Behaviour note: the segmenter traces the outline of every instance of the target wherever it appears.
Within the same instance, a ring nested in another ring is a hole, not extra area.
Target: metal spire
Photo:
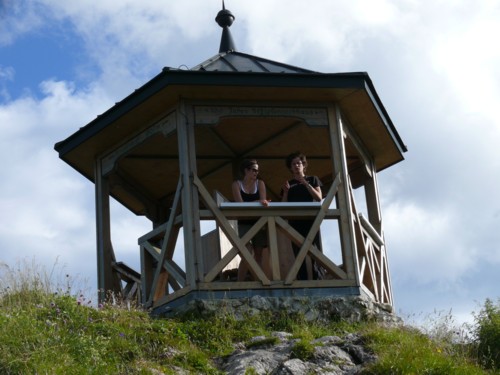
[[[229,28],[231,26],[235,19],[234,15],[230,11],[225,9],[224,0],[223,0],[222,3],[223,10],[219,11],[215,19],[219,26],[223,28],[221,40],[220,44],[219,53],[231,51],[236,51],[235,44],[230,33]]]

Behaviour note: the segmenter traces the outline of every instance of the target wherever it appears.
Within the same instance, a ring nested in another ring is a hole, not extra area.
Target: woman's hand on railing
[[[265,200],[259,200],[259,201],[263,206],[268,207],[270,202],[271,202],[271,200],[267,200],[267,199]]]

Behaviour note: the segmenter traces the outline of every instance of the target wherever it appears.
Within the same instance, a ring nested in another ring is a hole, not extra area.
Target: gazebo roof
[[[271,73],[315,73],[313,71],[278,62],[263,58],[239,52],[232,50],[234,51],[222,52],[218,54],[191,69],[195,71],[212,71],[235,72]]]
[[[237,52],[220,53],[189,71],[165,67],[161,73],[63,141],[56,143],[55,150],[59,152],[60,157],[88,177],[93,180],[93,167],[89,169],[70,161],[71,153],[89,143],[100,143],[91,148],[100,153],[113,143],[119,143],[126,135],[137,131],[140,126],[136,121],[125,121],[130,124],[125,128],[117,125],[131,115],[130,120],[135,120],[137,115],[142,118],[141,123],[145,124],[157,116],[180,97],[195,99],[218,99],[223,97],[236,99],[259,100],[279,99],[283,101],[302,100],[311,101],[338,102],[352,124],[361,135],[365,132],[382,132],[395,153],[390,157],[379,157],[390,150],[382,148],[373,154],[378,158],[377,169],[381,170],[404,159],[401,154],[407,150],[379,97],[368,74],[364,72],[338,73],[319,73]],[[363,138],[369,148],[371,142],[380,144],[381,140],[369,138]]]
[[[230,50],[221,52],[190,70],[164,68],[159,74],[66,139],[56,144],[55,149],[62,159],[93,182],[96,157],[110,152],[124,142],[147,128],[174,109],[181,98],[203,103],[221,102],[270,104],[284,103],[289,106],[299,103],[303,105],[313,105],[337,103],[367,150],[374,158],[378,172],[402,160],[406,148],[377,93],[369,76],[366,72],[343,73],[321,73]],[[243,131],[226,131],[217,142],[203,143],[203,152],[199,154],[199,170],[214,170],[222,166],[215,163],[216,158],[227,164],[230,159],[245,156],[251,151],[262,160],[279,160],[279,164],[266,166],[271,170],[275,167],[284,170],[283,158],[290,152],[299,149],[308,155],[319,160],[331,157],[328,146],[319,151],[313,146],[316,141],[312,138],[308,147],[302,146],[298,139],[309,136],[303,128],[289,129],[285,123],[276,122],[276,132],[271,132],[263,119],[248,123],[233,121],[227,129],[234,129],[235,124],[248,127]],[[268,138],[281,137],[279,143],[269,144],[267,149],[261,145],[265,141],[248,132],[249,143],[231,153],[221,156],[220,141],[229,145],[250,130],[249,125],[259,127]],[[142,157],[146,154],[149,159],[175,159],[175,155],[166,154],[165,146],[152,145],[142,150]],[[150,170],[143,166],[129,169],[128,175],[138,183],[153,184],[145,175],[154,171],[155,165],[150,163]],[[112,190],[111,194],[135,213],[145,213],[140,203],[129,201],[124,195]],[[164,185],[161,192],[153,193],[154,199],[159,199],[176,188]],[[230,176],[226,174],[213,181],[214,185],[229,185]],[[144,185],[139,188],[148,191],[151,187]],[[171,147],[178,147],[171,139]],[[226,27],[226,39],[229,34]],[[203,165],[205,159],[208,166]]]

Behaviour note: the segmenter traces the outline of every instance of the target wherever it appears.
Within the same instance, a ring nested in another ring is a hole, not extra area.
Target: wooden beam
[[[371,167],[373,163],[372,162],[373,159],[367,149],[360,137],[357,135],[356,131],[352,128],[350,124],[344,116],[341,116],[342,122],[342,127],[343,131],[356,150],[363,162],[363,167],[365,172],[371,177],[373,172]]]
[[[343,279],[328,279],[326,280],[297,280],[291,285],[287,285],[282,281],[273,281],[270,285],[265,287],[266,290],[273,289],[290,289],[313,288],[351,287],[357,287],[355,280]],[[203,282],[199,284],[199,289],[204,290],[216,291],[219,290],[223,291],[232,290],[253,290],[264,289],[261,283],[257,281],[225,281],[223,282],[211,282],[207,283]]]
[[[119,278],[113,269],[113,265],[116,261],[114,252],[112,247],[110,223],[109,183],[107,178],[102,175],[101,162],[98,158],[95,163],[95,191],[96,213],[96,227],[97,269],[98,291],[98,300],[103,303],[106,299],[109,291],[119,294],[121,291],[121,284]]]
[[[120,186],[143,204],[146,209],[145,215],[150,219],[153,220],[155,219],[151,214],[156,206],[157,202],[153,197],[138,184],[124,171],[118,168],[115,171],[115,173],[110,175],[109,179],[112,190],[114,186]]]
[[[367,204],[368,218],[369,221],[373,227],[377,232],[380,236],[382,233],[382,220],[380,204],[378,189],[377,176],[375,168],[374,163],[372,163],[371,168],[373,172],[370,179],[365,182],[365,196]]]
[[[105,176],[112,172],[115,168],[117,161],[127,155],[132,149],[141,144],[151,137],[159,133],[163,133],[165,136],[176,130],[175,116],[175,112],[172,111],[154,124],[138,134],[134,135],[133,137],[110,152],[102,158],[102,163],[103,167],[102,174]]]
[[[182,205],[184,248],[186,265],[187,285],[193,287],[196,285],[196,279],[197,275],[196,268],[196,244],[195,237],[199,235],[196,229],[196,219],[194,194],[192,180],[192,176],[194,172],[192,168],[192,160],[195,160],[194,147],[191,143],[189,120],[186,115],[186,108],[184,100],[180,100],[177,112],[177,127],[178,141],[179,165],[183,187],[181,199]]]
[[[199,177],[203,179],[215,173],[229,165],[233,163],[234,159],[241,159],[253,153],[255,150],[260,148],[266,144],[272,142],[275,138],[280,137],[285,133],[292,131],[295,128],[303,123],[300,121],[296,121],[278,133],[274,134],[275,135],[269,137],[264,141],[238,154],[233,152],[233,158],[224,163],[222,163],[216,167],[200,176]],[[282,159],[282,157],[279,158]]]
[[[297,273],[306,257],[322,222],[326,214],[333,199],[336,195],[339,187],[341,183],[341,177],[338,173],[328,192],[315,219],[314,220],[309,232],[300,248],[293,266],[292,265],[292,269],[287,276],[285,280],[285,284],[290,284],[296,277]]]
[[[272,275],[272,279],[273,281],[281,279],[279,258],[278,243],[277,238],[278,234],[276,228],[276,222],[273,216],[268,219],[268,237],[269,241],[268,245],[270,253],[270,259]]]
[[[340,210],[341,216],[339,220],[340,238],[342,250],[343,262],[349,279],[354,279],[360,284],[358,265],[357,261],[356,246],[353,224],[353,216],[351,208],[351,200],[349,194],[349,177],[347,168],[346,151],[343,136],[343,128],[341,118],[340,106],[336,103],[334,107],[330,107],[328,112],[330,119],[330,140],[332,148],[334,167],[335,173],[340,173],[342,180],[338,190],[337,199],[337,206]]]
[[[364,229],[375,242],[378,246],[382,246],[384,245],[384,241],[377,231],[373,227],[369,221],[361,214],[359,214],[358,217],[363,229]]]
[[[293,117],[297,118],[311,126],[326,126],[328,123],[328,116],[324,106],[315,106],[317,107],[307,106],[297,107],[296,103],[282,103],[278,106],[261,103],[247,103],[243,104],[235,101],[235,102],[223,104],[219,102],[211,104],[206,103],[202,104],[193,103],[194,118],[197,124],[202,125],[213,125],[218,123],[221,117],[229,117],[233,116],[244,117]]]
[[[162,246],[160,254],[158,260],[158,266],[155,272],[152,284],[151,292],[150,296],[147,301],[148,304],[151,303],[153,298],[156,294],[156,290],[157,286],[163,266],[165,262],[167,251],[167,245],[169,244],[173,226],[174,226],[174,221],[177,214],[178,206],[182,190],[182,178],[180,178],[178,182],[173,204],[170,213],[165,230],[165,234],[163,238]]]
[[[235,246],[229,250],[209,272],[205,276],[203,280],[205,282],[209,282],[214,280],[215,278],[223,269],[238,253],[238,247]],[[262,224],[262,220],[261,223],[257,223],[248,231],[244,235],[241,239],[241,242],[245,244],[249,242],[254,236],[258,230],[258,225]]]

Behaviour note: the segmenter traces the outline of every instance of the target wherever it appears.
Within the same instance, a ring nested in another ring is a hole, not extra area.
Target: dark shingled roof
[[[227,52],[222,52],[214,56],[202,63],[192,68],[191,70],[198,71],[211,71],[234,72],[244,72],[263,73],[267,72],[276,73],[318,73],[311,70],[306,69],[262,58],[256,56],[234,51],[229,51]]]
[[[223,0],[223,9],[217,15],[215,19],[218,25],[223,29],[220,43],[219,54],[216,55],[191,69],[193,71],[209,71],[232,72],[246,72],[261,73],[265,72],[278,73],[314,73],[313,71],[273,61],[244,53],[237,52],[236,47],[229,29],[236,17],[226,8]]]

